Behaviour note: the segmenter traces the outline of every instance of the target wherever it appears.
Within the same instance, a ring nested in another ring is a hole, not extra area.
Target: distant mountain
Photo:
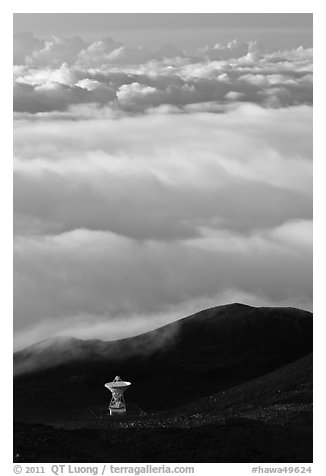
[[[118,375],[133,383],[127,394],[127,403],[136,404],[145,411],[169,410],[241,384],[268,373],[309,354],[312,350],[312,313],[294,308],[282,308],[252,307],[241,304],[231,304],[205,310],[152,331],[132,338],[109,342],[63,338],[40,342],[14,354],[14,365],[16,372],[14,383],[14,409],[15,419],[23,421],[48,422],[60,418],[71,418],[85,414],[89,406],[107,404],[110,395],[103,384]]]

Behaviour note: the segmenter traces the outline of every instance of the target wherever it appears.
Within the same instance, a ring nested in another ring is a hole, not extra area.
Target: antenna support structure
[[[109,406],[109,410],[110,416],[117,415],[121,415],[126,414],[126,406],[124,398],[124,394],[131,384],[131,383],[126,381],[122,381],[120,377],[116,376],[114,380],[105,384],[105,387],[111,392],[112,396]]]

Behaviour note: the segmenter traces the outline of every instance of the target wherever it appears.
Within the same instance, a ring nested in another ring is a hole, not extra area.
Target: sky
[[[256,41],[263,41],[266,47],[275,48],[291,48],[299,46],[312,47],[312,26],[313,18],[312,14],[302,13],[196,13],[165,13],[161,14],[151,13],[25,13],[15,13],[13,27],[15,33],[21,33],[25,31],[31,31],[36,35],[46,38],[50,35],[67,36],[79,36],[88,41],[93,41],[101,39],[106,36],[112,36],[121,41],[127,46],[159,47],[171,42],[177,47],[184,48],[191,48],[200,47],[206,44],[212,46],[218,42],[227,42],[237,39],[243,41],[250,41],[254,37]]]
[[[256,305],[292,306],[312,310],[312,15],[286,14],[225,15],[99,14],[14,14],[14,317],[15,345],[17,349],[41,340],[61,335],[109,340],[139,334],[208,307],[234,302]]]

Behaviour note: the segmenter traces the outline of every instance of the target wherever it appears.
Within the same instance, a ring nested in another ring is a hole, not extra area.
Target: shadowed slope
[[[14,355],[16,368],[24,366],[29,372],[17,376],[14,383],[15,415],[17,419],[33,421],[47,421],[65,415],[67,419],[73,414],[83,414],[88,406],[108,401],[109,396],[103,385],[117,374],[132,382],[126,402],[136,403],[146,411],[173,408],[242,383],[276,369],[305,355],[312,351],[312,316],[310,312],[289,308],[256,308],[239,304],[234,304],[209,309],[180,320],[151,332],[131,338],[113,342],[70,340],[52,341],[51,345],[33,346]],[[36,364],[45,365],[43,369],[36,369]]]
[[[310,354],[281,368],[245,383],[202,399],[180,408],[152,415],[128,417],[95,422],[91,419],[86,421],[61,422],[59,429],[43,425],[18,423],[14,425],[14,448],[15,462],[102,462],[214,462],[299,462],[303,463],[312,462],[312,355]]]

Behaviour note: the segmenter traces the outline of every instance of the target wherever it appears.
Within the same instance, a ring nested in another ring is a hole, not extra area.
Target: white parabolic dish
[[[112,392],[117,392],[122,393],[127,390],[127,389],[131,384],[131,382],[118,380],[114,380],[116,381],[109,382],[105,384],[105,387],[109,389]]]

